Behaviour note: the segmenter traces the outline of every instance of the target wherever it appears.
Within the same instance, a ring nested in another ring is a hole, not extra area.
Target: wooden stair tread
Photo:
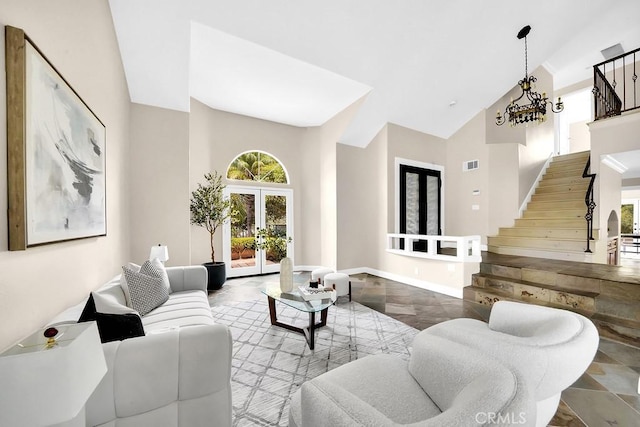
[[[590,298],[594,298],[601,294],[600,293],[581,290],[569,289],[564,288],[556,285],[552,285],[527,281],[519,279],[514,279],[502,276],[500,276],[484,273],[475,273],[479,277],[483,277],[495,280],[497,280],[529,286],[541,288],[550,290],[578,295]],[[478,288],[483,289],[493,289],[491,288],[487,288],[475,286]]]
[[[619,317],[606,314],[602,313],[594,313],[592,317],[591,316],[592,320],[599,320],[620,325],[626,327],[640,330],[640,321],[636,321]]]
[[[580,238],[582,239],[574,238],[558,238],[538,237],[534,237],[508,236],[495,235],[493,236],[488,236],[488,238],[495,238],[513,240],[524,239],[528,240],[543,241],[550,241],[550,240],[562,242],[585,242],[587,238]]]

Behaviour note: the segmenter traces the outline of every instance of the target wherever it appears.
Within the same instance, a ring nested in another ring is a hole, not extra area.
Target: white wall
[[[449,185],[447,156],[449,143],[442,139],[389,123],[366,148],[338,145],[338,268],[342,270],[361,269],[390,279],[397,280],[453,295],[461,295],[463,286],[471,283],[471,276],[477,269],[477,265],[444,262],[403,256],[386,252],[387,234],[396,231],[396,188],[395,159],[400,158],[442,166],[446,169],[443,176],[444,184],[445,218],[443,218],[444,232],[450,234],[449,227],[450,216],[447,212],[450,206],[447,200],[456,200],[458,193],[457,184]]]
[[[556,117],[548,105],[547,119],[544,123],[525,127],[526,133],[526,143],[519,146],[519,196],[518,203],[521,204],[525,199],[550,154],[554,152],[555,146],[554,138],[555,134],[554,122]],[[543,67],[538,67],[533,74],[537,77],[536,90],[539,92],[553,93],[553,79],[550,73]]]
[[[597,174],[594,187],[594,200],[597,206],[594,215],[594,227],[599,229],[602,236],[607,236],[607,220],[611,211],[615,210],[620,219],[622,182],[621,175],[603,164],[601,160],[604,155],[630,151],[637,149],[640,145],[640,113],[632,113],[621,116],[614,117],[590,123],[589,127],[591,136],[591,172]],[[606,239],[600,239],[597,243],[594,259],[595,262],[606,263]]]
[[[129,98],[109,7],[107,1],[82,1],[62,0],[51,2],[28,0],[3,0],[0,23],[23,29],[106,126],[107,204],[107,236],[41,246],[17,252],[8,252],[7,233],[6,106],[6,78],[0,78],[0,162],[0,238],[0,350],[11,345],[44,324],[56,314],[86,297],[89,291],[96,288],[119,272],[120,266],[129,259],[128,188]],[[4,30],[0,38],[0,69],[4,70]]]
[[[485,113],[483,112],[473,118],[451,137],[446,141],[446,221],[447,227],[446,234],[459,236],[468,235],[482,235],[482,244],[486,244],[486,237],[489,232],[488,223],[491,207],[489,203],[490,199],[489,174],[492,167],[489,160],[489,145],[485,143],[485,134],[487,126],[496,127],[495,123],[486,125]],[[462,166],[463,162],[470,160],[479,160],[479,169],[464,172]],[[479,196],[472,195],[475,190],[479,191]],[[477,210],[472,209],[473,205],[479,206]],[[504,144],[510,146],[514,144]]]
[[[284,125],[212,109],[192,98],[190,114],[135,104],[132,110],[132,169],[134,196],[132,196],[131,221],[136,234],[131,246],[136,259],[148,256],[150,245],[156,243],[169,244],[170,264],[199,264],[210,260],[209,234],[205,229],[189,224],[189,195],[204,179],[204,173],[216,171],[225,177],[229,164],[244,151],[257,150],[268,152],[282,162],[289,174],[290,184],[263,184],[277,188],[289,188],[294,190],[294,260],[297,265],[337,265],[337,226],[336,141],[344,128],[359,106],[357,102],[319,128],[302,128]],[[216,261],[223,260],[222,230],[218,230],[214,239]],[[237,185],[252,184],[224,179],[225,183]],[[157,180],[151,178],[161,168],[164,174]]]
[[[377,230],[386,230],[386,206],[387,194],[382,189],[386,188],[386,173],[381,172],[386,166],[387,126],[364,148],[338,144],[337,149],[337,182],[338,210],[337,215],[338,259],[337,269],[345,269],[378,265],[379,252],[374,249],[380,245],[381,240]]]
[[[141,263],[148,258],[151,246],[159,244],[167,245],[169,249],[169,258],[167,265],[188,265],[190,261],[189,193],[189,117],[188,113],[137,104],[131,106],[131,178],[130,185],[131,257],[134,262]]]
[[[519,216],[520,199],[519,192],[519,153],[521,145],[517,144],[488,144],[489,152],[488,158],[489,180],[486,186],[489,194],[488,203],[489,212],[487,230],[487,235],[496,235],[501,227],[512,227]]]
[[[338,264],[338,172],[337,145],[340,137],[361,105],[365,98],[363,97],[321,126],[307,129],[303,149],[306,162],[302,164],[305,185],[303,189],[306,202],[310,198],[316,199],[308,205],[301,206],[301,214],[304,219],[304,238],[307,242],[301,260],[295,263],[305,265],[319,265],[336,268]]]
[[[192,98],[189,116],[189,166],[184,172],[189,180],[188,199],[191,191],[196,189],[198,183],[204,182],[204,174],[215,171],[225,177],[228,166],[241,153],[252,150],[260,150],[270,153],[282,162],[289,174],[290,184],[269,184],[278,188],[290,188],[294,190],[294,234],[295,260],[297,264],[301,256],[300,245],[304,238],[303,228],[307,220],[303,215],[305,208],[299,200],[302,190],[303,175],[306,169],[300,159],[305,136],[305,129],[275,123],[212,109]],[[209,234],[204,228],[192,225],[189,227],[191,238],[191,263],[196,265],[210,260]],[[223,260],[222,243],[222,229],[216,231],[215,240],[216,261]],[[228,184],[242,185],[242,182],[222,180]],[[179,220],[174,218],[173,225]],[[318,171],[316,166],[313,171]]]

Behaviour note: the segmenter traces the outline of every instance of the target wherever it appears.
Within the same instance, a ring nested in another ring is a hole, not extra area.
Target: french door
[[[286,256],[293,258],[293,242],[288,240],[293,237],[293,192],[289,189],[273,189],[237,186],[227,186],[225,191],[231,202],[232,218],[223,225],[223,257],[226,265],[227,277],[245,276],[276,272],[280,269],[279,261]]]

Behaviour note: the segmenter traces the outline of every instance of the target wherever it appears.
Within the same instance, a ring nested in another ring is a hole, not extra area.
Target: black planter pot
[[[208,273],[208,290],[217,290],[221,288],[226,280],[226,268],[224,262],[208,262],[203,264],[206,268]]]

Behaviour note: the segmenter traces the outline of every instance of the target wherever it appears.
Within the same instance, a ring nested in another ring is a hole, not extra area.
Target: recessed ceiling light
[[[607,48],[602,50],[601,53],[606,61],[612,58],[623,54],[625,52],[624,51],[620,43],[611,46]]]
[[[450,108],[451,107],[452,107],[456,105],[457,103],[457,101],[453,100],[449,103]]]

